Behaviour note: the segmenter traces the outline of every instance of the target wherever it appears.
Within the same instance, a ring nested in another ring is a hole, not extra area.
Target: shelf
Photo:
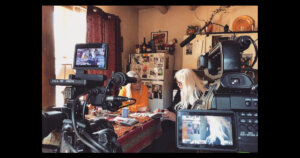
[[[232,34],[245,33],[258,33],[258,31],[242,31],[238,32],[215,32],[207,33],[203,33],[202,35],[206,34],[208,36],[210,34]]]

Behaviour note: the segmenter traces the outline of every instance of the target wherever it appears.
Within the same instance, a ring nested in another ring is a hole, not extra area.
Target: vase
[[[213,26],[214,25],[210,24],[206,26],[208,27],[205,28],[206,33],[208,33],[212,32]],[[207,23],[209,22],[205,22],[205,26]]]

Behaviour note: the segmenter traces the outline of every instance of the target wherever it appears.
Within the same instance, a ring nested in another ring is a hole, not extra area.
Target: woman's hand
[[[163,112],[162,111],[162,110],[158,108],[154,110],[153,113]]]
[[[163,115],[162,115],[164,120],[168,120],[173,121],[175,122],[176,120],[176,114],[172,112],[168,111],[170,110],[165,109]]]
[[[138,111],[141,112],[146,112],[150,110],[149,107],[139,107]]]

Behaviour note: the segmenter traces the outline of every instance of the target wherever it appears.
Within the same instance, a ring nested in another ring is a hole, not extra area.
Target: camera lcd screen
[[[74,68],[75,69],[101,69],[106,70],[107,68],[107,58],[108,48],[108,44],[104,43],[89,43],[85,44],[77,44],[75,49]]]
[[[229,111],[204,110],[179,110],[177,114],[177,147],[181,149],[196,150],[201,150],[224,151],[236,151],[236,137],[235,120],[234,113]]]

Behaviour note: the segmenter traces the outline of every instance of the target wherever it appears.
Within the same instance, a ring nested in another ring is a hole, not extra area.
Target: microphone
[[[117,85],[119,86],[123,86],[129,83],[136,83],[137,81],[138,80],[134,77],[129,77],[125,74],[121,72],[117,72],[113,74],[112,78],[112,82]]]
[[[191,35],[179,44],[181,45],[179,46],[183,47],[197,36],[195,35],[197,34],[193,34]]]
[[[202,30],[204,30],[210,23],[211,25],[211,21],[210,21],[204,25],[200,30],[195,33],[191,35],[182,42],[180,44],[181,47],[183,47],[197,36],[195,35],[198,34],[202,32]]]
[[[136,83],[137,82],[137,78],[133,77],[127,77],[127,83],[125,84],[130,83]]]
[[[130,99],[128,97],[116,96],[107,96],[106,99],[106,101],[110,102],[119,101],[119,102],[122,101],[127,101]]]

